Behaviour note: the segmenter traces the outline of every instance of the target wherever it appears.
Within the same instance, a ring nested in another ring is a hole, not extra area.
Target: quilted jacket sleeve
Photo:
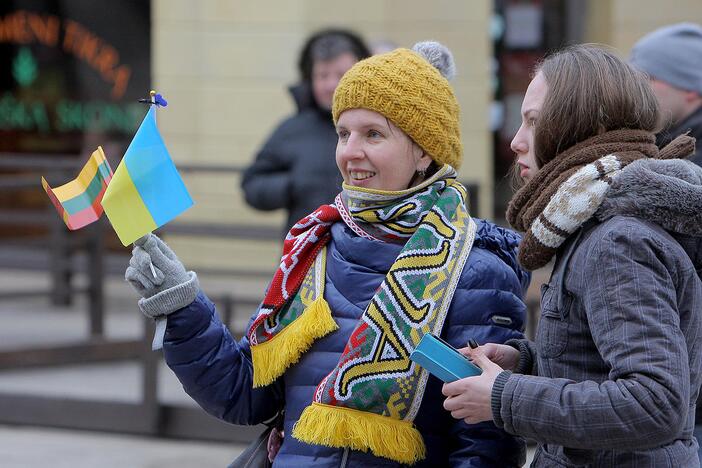
[[[226,326],[222,323],[216,313],[214,305],[201,291],[194,302],[188,306],[168,316],[163,350],[166,362],[179,379],[187,393],[208,413],[230,423],[246,425],[258,424],[272,418],[284,405],[282,381],[254,390],[252,385],[253,373],[249,343],[245,337],[238,342],[234,340]]]

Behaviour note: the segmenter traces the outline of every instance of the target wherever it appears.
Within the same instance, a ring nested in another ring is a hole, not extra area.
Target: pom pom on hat
[[[456,71],[453,55],[449,49],[441,43],[434,41],[423,41],[415,44],[412,48],[412,50],[420,54],[442,74],[446,79],[450,81],[455,77]]]
[[[412,50],[401,48],[360,61],[345,73],[335,91],[332,109],[335,124],[341,113],[348,109],[363,108],[377,112],[390,120],[416,143],[439,165],[448,164],[458,169],[462,160],[462,146],[460,137],[459,106],[448,80],[455,75],[455,64],[450,50],[438,42],[419,42]]]

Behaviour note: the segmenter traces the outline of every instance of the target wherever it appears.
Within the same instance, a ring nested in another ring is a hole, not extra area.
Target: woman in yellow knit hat
[[[516,264],[517,234],[470,216],[466,190],[455,178],[462,159],[458,105],[449,81],[454,69],[452,54],[439,43],[419,43],[413,50],[399,49],[358,62],[342,79],[335,93],[332,112],[338,135],[336,161],[344,181],[341,194],[298,222],[287,235],[281,263],[245,336],[237,343],[218,319],[212,304],[200,290],[195,273],[186,271],[173,252],[154,235],[139,241],[125,276],[143,297],[138,303],[144,313],[167,323],[162,341],[165,358],[188,392],[208,412],[235,424],[258,424],[284,411],[282,446],[270,443],[275,466],[438,466],[522,466],[525,445],[489,423],[474,425],[452,419],[442,408],[441,382],[408,359],[425,333],[437,334],[458,348],[472,338],[480,342],[501,342],[522,336],[526,308],[521,298],[530,276]],[[150,271],[150,263],[156,267],[156,280]]]

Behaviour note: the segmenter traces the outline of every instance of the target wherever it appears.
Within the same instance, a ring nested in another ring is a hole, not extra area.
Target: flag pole
[[[149,94],[149,98],[139,99],[138,102],[148,104],[149,106],[157,104],[156,103],[156,91],[154,90],[150,90]],[[157,279],[157,275],[153,264],[150,260],[149,265],[150,269],[154,279]]]

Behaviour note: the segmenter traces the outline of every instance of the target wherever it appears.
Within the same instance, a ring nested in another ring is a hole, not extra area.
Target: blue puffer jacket
[[[317,384],[335,367],[347,341],[365,308],[400,251],[400,246],[359,238],[341,222],[332,226],[332,239],[328,249],[325,296],[340,329],[316,342],[277,382],[264,388],[252,389],[252,366],[248,339],[235,341],[219,319],[211,302],[201,292],[193,303],[169,316],[164,343],[165,360],[182,383],[186,392],[210,414],[234,424],[257,424],[269,419],[285,406],[285,440],[275,460],[275,467],[337,467],[400,466],[395,462],[364,452],[338,449],[302,443],[291,436],[293,426],[306,406],[310,404]],[[519,239],[516,234],[481,220],[476,220],[478,228],[474,245],[459,282],[441,336],[455,347],[464,347],[471,337],[480,342],[499,342],[521,337],[525,318],[525,306],[521,298],[529,282],[529,275],[517,266],[516,249]],[[444,409],[440,380],[429,376],[422,404],[414,422],[426,442],[427,458],[414,466],[506,467],[521,466],[525,457],[524,442],[496,428],[492,422],[470,425],[452,418]]]

